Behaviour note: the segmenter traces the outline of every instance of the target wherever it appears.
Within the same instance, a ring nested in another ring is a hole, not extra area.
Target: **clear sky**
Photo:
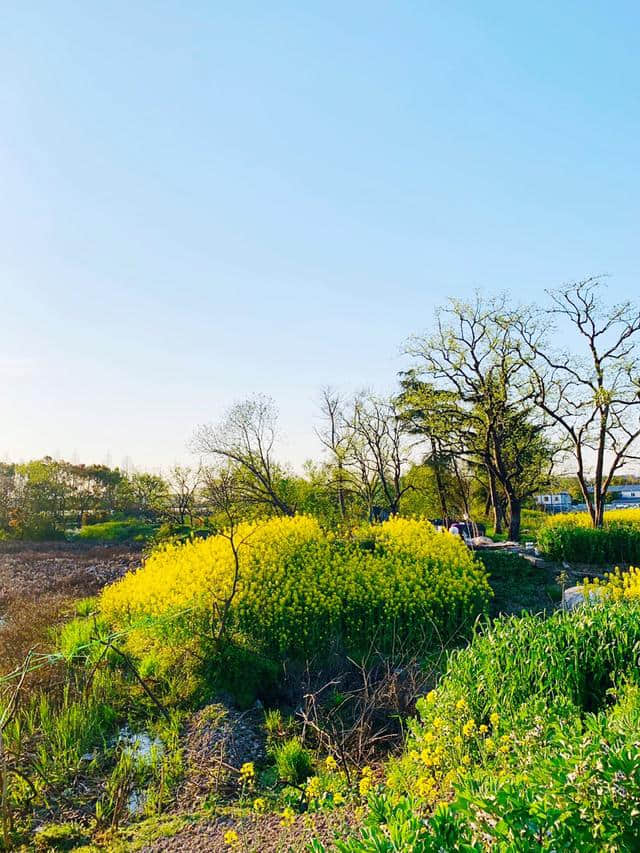
[[[541,297],[545,288],[594,273],[608,272],[612,299],[637,294],[640,277],[640,63],[638,55],[640,12],[636,3],[572,2],[256,2],[49,2],[5,0],[0,9],[0,404],[0,455],[21,459],[52,453],[89,462],[130,458],[140,467],[156,467],[189,457],[185,445],[197,423],[217,419],[231,402],[257,390],[272,395],[280,406],[284,457],[296,464],[319,451],[313,433],[319,388],[327,382],[346,390],[366,385],[388,390],[405,362],[400,349],[408,334],[428,328],[435,304],[480,290],[507,290],[519,301]]]

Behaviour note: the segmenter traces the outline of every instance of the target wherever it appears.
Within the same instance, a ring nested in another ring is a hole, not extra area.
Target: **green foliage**
[[[636,662],[640,639],[640,605],[636,602],[600,603],[569,613],[559,612],[547,620],[532,616],[504,619],[475,637],[469,648],[451,653],[446,673],[435,691],[418,703],[419,719],[411,724],[405,756],[390,763],[386,786],[372,798],[369,818],[358,836],[339,843],[338,848],[346,853],[377,851],[494,850],[500,851],[575,850],[637,850],[640,843],[640,765],[636,759],[640,738],[640,692]],[[442,799],[450,801],[446,807],[436,807]]]
[[[205,664],[204,683],[207,695],[202,698],[211,699],[210,691],[221,691],[231,694],[236,704],[243,708],[250,708],[259,697],[262,702],[272,701],[277,697],[280,672],[280,668],[277,662],[251,648],[247,643],[231,640],[221,647],[216,655],[209,655]]]
[[[521,516],[521,540],[530,539],[536,541],[539,532],[544,525],[548,517],[546,513],[542,511],[534,509],[522,509]]]
[[[635,688],[625,692],[619,705],[607,712],[581,718],[551,711],[547,716],[548,734],[543,744],[539,738],[530,744],[523,741],[528,732],[521,734],[522,745],[516,745],[513,762],[506,777],[488,778],[477,771],[459,783],[452,809],[469,827],[473,824],[500,849],[515,849],[526,851],[570,849],[584,851],[619,850],[634,851],[640,847],[640,824],[637,813],[640,800],[640,765],[637,760],[638,738],[640,734],[640,698]]]
[[[302,744],[300,738],[291,738],[279,746],[274,747],[273,755],[280,780],[292,785],[300,785],[313,773],[313,763],[311,754]]]
[[[52,704],[43,694],[34,715],[38,731],[42,732],[43,738],[37,752],[37,765],[39,773],[50,782],[56,778],[61,781],[77,772],[82,760],[83,755],[88,753],[96,746],[105,746],[107,736],[115,730],[116,712],[110,704],[102,699],[100,690],[94,690],[91,695],[83,700],[72,700],[66,692],[61,705]]]
[[[138,542],[145,542],[153,537],[157,529],[154,524],[134,519],[119,520],[87,525],[69,533],[69,537],[83,541],[109,542],[116,543],[129,541]]]
[[[605,701],[608,690],[616,680],[633,672],[636,651],[640,640],[640,607],[631,605],[627,607],[594,606],[567,614],[560,612],[546,619],[532,615],[497,620],[487,631],[478,633],[469,648],[451,652],[446,685],[468,700],[473,715],[477,718],[483,717],[491,710],[498,710],[501,714],[518,708],[520,704],[535,696],[568,700],[585,711],[596,709]]]
[[[491,605],[491,615],[499,615],[505,613],[538,612],[548,608],[552,602],[547,589],[548,581],[546,572],[536,567],[530,562],[517,554],[511,552],[487,550],[477,552],[477,557],[486,568],[494,595]]]
[[[268,738],[277,738],[283,730],[284,722],[282,712],[278,707],[274,709],[270,709],[265,712],[265,717],[264,726]]]
[[[94,596],[77,600],[75,603],[75,609],[77,617],[86,617],[93,613],[97,613],[99,608],[98,599]]]
[[[105,648],[100,645],[100,640],[106,640],[110,634],[109,629],[105,621],[98,617],[94,620],[87,615],[76,618],[62,625],[57,633],[58,649],[68,663],[79,657],[88,660],[94,660],[101,655]]]
[[[481,561],[488,573],[490,578],[494,576],[509,577],[513,583],[517,583],[520,577],[527,575],[531,570],[532,566],[530,562],[518,554],[513,552],[498,550],[480,550],[476,552],[477,558]]]
[[[342,853],[445,853],[481,851],[486,849],[478,841],[472,840],[463,822],[445,807],[439,808],[428,823],[409,798],[397,802],[386,796],[372,795],[369,802],[370,808],[358,837],[338,840],[329,849],[316,840],[310,849],[315,853],[326,853],[334,849]]]
[[[538,547],[547,558],[556,561],[566,561],[598,565],[637,564],[640,560],[640,524],[632,522],[606,522],[602,528],[594,528],[576,525],[571,516],[565,523],[549,523],[541,529],[538,538]]]

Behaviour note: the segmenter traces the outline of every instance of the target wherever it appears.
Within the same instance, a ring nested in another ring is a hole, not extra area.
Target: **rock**
[[[582,605],[585,601],[584,590],[582,586],[574,586],[564,590],[562,602],[564,609],[569,610],[573,610]],[[589,594],[589,600],[592,602],[596,600],[599,596],[598,590],[592,589]]]
[[[494,544],[492,540],[485,536],[477,536],[470,540],[471,544],[476,547],[490,547]]]

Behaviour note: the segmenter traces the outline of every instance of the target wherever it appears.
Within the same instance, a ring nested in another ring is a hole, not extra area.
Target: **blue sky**
[[[447,297],[504,289],[520,302],[542,298],[545,288],[594,273],[608,272],[611,297],[634,296],[639,282],[640,70],[637,52],[640,13],[636,4],[577,3],[255,2],[26,3],[6,1],[0,14],[0,272],[2,336],[0,346],[0,454],[22,459],[49,453],[117,464],[127,455],[141,468],[187,459],[186,443],[197,423],[217,419],[231,402],[257,390],[274,396],[282,413],[282,456],[296,464],[318,452],[313,429],[320,386],[393,388],[407,335],[428,328],[435,307]]]

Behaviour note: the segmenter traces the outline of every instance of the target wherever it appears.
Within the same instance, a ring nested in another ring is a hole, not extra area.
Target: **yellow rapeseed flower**
[[[313,776],[308,779],[306,786],[306,795],[309,800],[317,798],[320,794],[322,790],[321,782],[318,776]]]
[[[359,791],[361,796],[366,797],[371,789],[372,784],[372,780],[370,776],[363,775],[359,783]]]
[[[242,777],[246,779],[250,779],[254,778],[255,774],[255,767],[253,762],[245,762],[242,766],[240,772]]]
[[[281,817],[281,826],[288,827],[292,826],[296,819],[296,815],[293,809],[289,806],[282,811]]]
[[[476,725],[474,719],[469,719],[464,725],[462,729],[463,735],[466,737],[470,737],[475,730]]]

